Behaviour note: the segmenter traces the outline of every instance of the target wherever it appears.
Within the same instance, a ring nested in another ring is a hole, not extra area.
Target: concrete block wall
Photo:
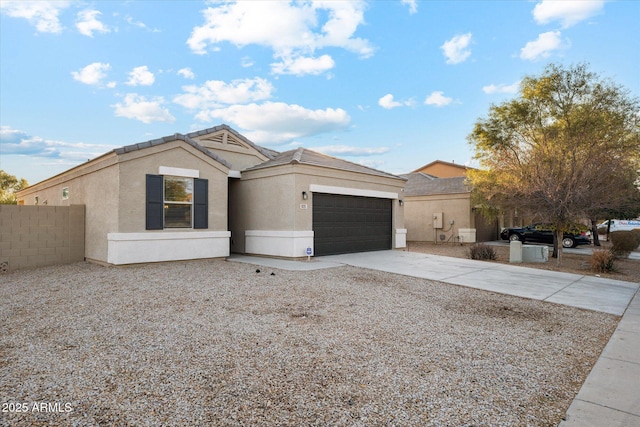
[[[85,249],[84,245],[85,235],[85,205],[57,206],[34,206],[0,205],[0,270],[8,271],[50,265],[72,263],[84,260]]]

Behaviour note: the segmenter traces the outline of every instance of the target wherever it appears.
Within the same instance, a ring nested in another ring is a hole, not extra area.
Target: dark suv
[[[527,242],[533,242],[553,244],[553,235],[554,233],[549,224],[534,224],[519,228],[512,228],[504,229],[500,234],[501,239],[505,240]],[[585,234],[580,234],[564,233],[561,243],[564,248],[572,248],[581,245],[587,245],[591,243],[590,238]]]

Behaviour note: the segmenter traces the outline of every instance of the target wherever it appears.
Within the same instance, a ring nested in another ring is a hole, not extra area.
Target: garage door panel
[[[391,249],[392,223],[392,201],[388,199],[382,199],[362,197],[314,193],[313,200],[313,222],[315,255],[322,255]]]

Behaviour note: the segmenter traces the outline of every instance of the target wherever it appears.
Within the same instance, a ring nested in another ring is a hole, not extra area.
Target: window
[[[193,187],[193,178],[170,177],[166,176],[164,178],[164,228],[191,228],[192,223]]]
[[[68,187],[64,187],[62,190],[62,199],[65,200],[69,199],[69,189]]]
[[[146,175],[146,230],[157,230],[177,228],[185,228],[204,229],[208,228],[208,180],[204,179],[157,175]]]

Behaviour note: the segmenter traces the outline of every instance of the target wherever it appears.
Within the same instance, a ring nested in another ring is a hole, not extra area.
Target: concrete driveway
[[[269,267],[293,270],[310,270],[348,265],[435,280],[458,285],[529,298],[623,316],[617,328],[570,407],[560,427],[640,426],[640,331],[640,284],[602,278],[495,263],[401,251],[381,251],[320,257],[308,262],[249,257],[234,255],[228,260],[252,263]]]
[[[530,268],[520,266],[402,251],[381,251],[320,257],[319,261],[334,264],[343,264],[417,277],[501,293],[540,300],[619,315],[623,314],[633,296],[639,288],[640,284],[590,276]]]

